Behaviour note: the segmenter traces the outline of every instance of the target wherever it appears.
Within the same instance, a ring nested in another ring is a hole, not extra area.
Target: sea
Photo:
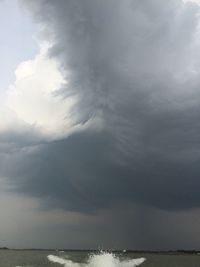
[[[95,252],[81,251],[66,251],[22,250],[0,250],[0,267],[57,267],[61,266],[66,267],[133,267],[137,266],[146,267],[200,267],[200,255],[196,254],[186,254],[148,253],[133,253],[123,251],[121,252],[114,253],[102,251]]]

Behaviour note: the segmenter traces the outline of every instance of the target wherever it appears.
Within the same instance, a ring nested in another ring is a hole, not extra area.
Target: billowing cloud
[[[56,93],[60,87],[67,83],[64,79],[55,60],[47,58],[47,51],[49,46],[47,43],[41,45],[40,52],[33,60],[26,61],[21,63],[16,70],[16,80],[14,84],[10,86],[6,98],[3,111],[4,113],[1,123],[1,132],[9,131],[9,128],[16,128],[18,124],[23,124],[27,127],[34,128],[42,135],[50,139],[54,136],[53,138],[58,138],[64,136],[66,136],[72,127],[72,123],[67,115],[71,106],[75,99],[65,99]]]
[[[163,218],[167,218],[173,224],[178,225],[183,218],[191,215],[191,210],[195,208],[197,213],[200,203],[199,191],[200,187],[199,175],[200,171],[199,162],[200,156],[199,137],[200,127],[199,118],[200,110],[199,106],[200,96],[199,92],[200,76],[199,46],[200,42],[199,29],[199,7],[196,3],[177,0],[162,1],[156,0],[126,0],[122,1],[110,0],[59,0],[20,1],[32,14],[34,21],[42,25],[43,30],[40,34],[45,42],[52,45],[42,49],[40,53],[34,60],[26,62],[19,66],[15,85],[9,91],[7,104],[19,119],[32,127],[20,134],[13,133],[0,135],[0,140],[6,140],[7,144],[0,156],[1,175],[7,179],[15,192],[40,199],[47,210],[60,208],[69,213],[77,213],[90,218],[109,218],[108,211],[115,217],[117,206],[122,210],[129,206],[130,218],[127,223],[129,230],[136,214],[142,220],[142,209],[145,214],[144,225],[134,224],[139,231],[146,231],[149,238],[156,232],[152,222],[149,232],[145,223],[149,222],[153,211],[156,230],[159,223],[164,225]],[[157,244],[162,244],[163,234],[159,229]],[[15,138],[15,150],[7,150]],[[121,228],[120,219],[113,231]],[[29,142],[19,136],[25,136],[35,142]],[[133,244],[133,240],[129,240],[126,234],[127,245]],[[98,225],[96,221],[93,226],[96,234]],[[131,214],[131,209],[139,211],[135,214]],[[148,243],[141,241],[141,246]],[[174,211],[182,212],[176,215]],[[19,143],[24,145],[16,147]]]
[[[23,174],[28,179],[25,185],[27,192],[52,197],[65,207],[87,210],[103,207],[120,198],[144,203],[166,209],[183,209],[199,205],[198,190],[200,185],[197,180],[199,169],[198,165],[199,151],[198,137],[200,128],[198,120],[199,108],[199,68],[198,55],[199,35],[198,6],[194,3],[184,3],[179,0],[162,3],[158,1],[126,1],[122,3],[117,1],[100,1],[94,2],[89,0],[84,2],[76,1],[39,1],[22,2],[31,10],[36,21],[42,24],[44,38],[54,45],[47,51],[50,58],[59,61],[63,77],[68,82],[60,87],[59,98],[76,97],[77,101],[70,107],[70,118],[74,123],[83,124],[92,119],[101,122],[101,127],[96,130],[87,128],[82,132],[67,139],[40,147],[39,155],[43,155],[50,164],[47,169],[42,159],[36,158],[39,169],[35,166],[34,155],[30,159],[31,175]],[[53,118],[57,116],[57,110],[51,109],[45,122],[60,130]],[[37,187],[37,178],[53,185]],[[92,194],[87,197],[87,191],[96,193]],[[52,112],[52,121],[48,118]],[[66,112],[63,104],[62,113]]]

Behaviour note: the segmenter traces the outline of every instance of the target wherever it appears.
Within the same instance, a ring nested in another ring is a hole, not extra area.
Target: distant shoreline
[[[184,254],[199,255],[200,257],[200,250],[166,250],[162,251],[150,250],[112,250],[106,249],[108,250],[103,250],[104,251],[116,253],[122,253],[126,254],[131,253],[135,253],[154,254],[172,254],[170,255],[177,254],[183,255]],[[93,252],[97,253],[102,250],[93,249],[53,249],[35,248],[16,248],[0,247],[0,250],[23,251],[55,251],[60,252],[58,251],[71,252]]]

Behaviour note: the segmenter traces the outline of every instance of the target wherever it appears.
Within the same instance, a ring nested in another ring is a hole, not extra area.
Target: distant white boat
[[[124,249],[123,252],[124,253],[127,251]]]

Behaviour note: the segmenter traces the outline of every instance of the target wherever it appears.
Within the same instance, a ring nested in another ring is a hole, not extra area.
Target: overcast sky
[[[2,0],[0,4],[0,27],[1,31],[0,54],[1,58],[0,67],[1,78],[0,87],[0,246],[54,248],[84,248],[175,249],[200,249],[200,50],[200,7],[197,1],[167,0],[35,0]]]

